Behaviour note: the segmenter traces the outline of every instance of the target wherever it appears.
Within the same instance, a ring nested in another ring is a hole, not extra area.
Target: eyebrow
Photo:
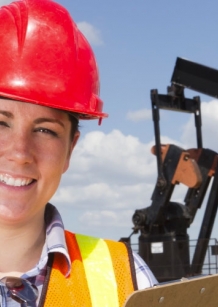
[[[13,118],[14,117],[12,113],[7,111],[0,110],[0,114],[1,114],[9,118]]]
[[[47,122],[53,123],[57,123],[58,124],[64,128],[65,127],[64,123],[60,120],[51,118],[43,117],[41,117],[34,120],[35,125],[36,124],[39,124]],[[14,118],[14,117],[13,113],[12,113],[8,111],[6,111],[0,110],[0,114],[1,114],[9,118]]]
[[[56,123],[63,127],[64,129],[65,127],[65,126],[63,122],[57,119],[50,118],[44,117],[40,118],[38,118],[34,120],[35,125],[36,124],[40,124],[45,122]]]

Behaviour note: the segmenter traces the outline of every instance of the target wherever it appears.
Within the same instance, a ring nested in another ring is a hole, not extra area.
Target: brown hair
[[[69,119],[71,123],[71,126],[70,139],[72,141],[76,132],[79,130],[79,121],[76,115],[75,117],[74,114],[70,113],[68,113]]]

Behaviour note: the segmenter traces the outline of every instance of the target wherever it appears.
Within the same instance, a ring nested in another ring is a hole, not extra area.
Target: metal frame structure
[[[155,142],[152,152],[156,155],[157,161],[157,181],[151,198],[152,202],[150,206],[140,210],[136,210],[132,218],[134,226],[133,233],[140,233],[138,247],[139,245],[139,253],[145,260],[161,282],[188,276],[198,275],[202,273],[217,210],[218,198],[218,172],[217,153],[212,150],[204,148],[202,138],[201,105],[199,96],[193,97],[193,99],[185,98],[184,89],[188,88],[214,97],[218,97],[218,70],[213,69],[202,65],[179,58],[177,58],[171,81],[171,86],[168,87],[166,95],[159,94],[157,90],[151,90],[151,103],[154,126]],[[160,109],[180,112],[193,113],[196,131],[197,148],[184,149],[172,144],[161,144],[160,129]],[[193,255],[190,258],[190,242],[187,231],[194,219],[197,211],[201,206],[210,185],[209,197],[207,202],[203,220],[198,239],[195,245],[194,251],[192,250]],[[182,183],[187,187],[187,192],[183,204],[171,201],[175,185]],[[120,240],[126,240],[130,242],[130,238]],[[212,184],[210,184],[212,178]]]

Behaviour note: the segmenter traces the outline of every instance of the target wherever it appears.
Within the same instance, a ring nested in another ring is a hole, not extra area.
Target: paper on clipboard
[[[182,279],[179,281],[168,283],[143,290],[139,290],[132,293],[126,302],[124,307],[214,307],[218,306],[218,274],[208,276],[200,277],[189,279]]]

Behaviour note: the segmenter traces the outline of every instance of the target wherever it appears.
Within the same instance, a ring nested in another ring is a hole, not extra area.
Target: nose
[[[31,138],[26,134],[22,133],[18,131],[9,142],[10,142],[10,146],[8,146],[7,154],[7,158],[9,161],[13,161],[19,164],[28,164],[32,162],[33,160],[33,152],[31,144]]]

